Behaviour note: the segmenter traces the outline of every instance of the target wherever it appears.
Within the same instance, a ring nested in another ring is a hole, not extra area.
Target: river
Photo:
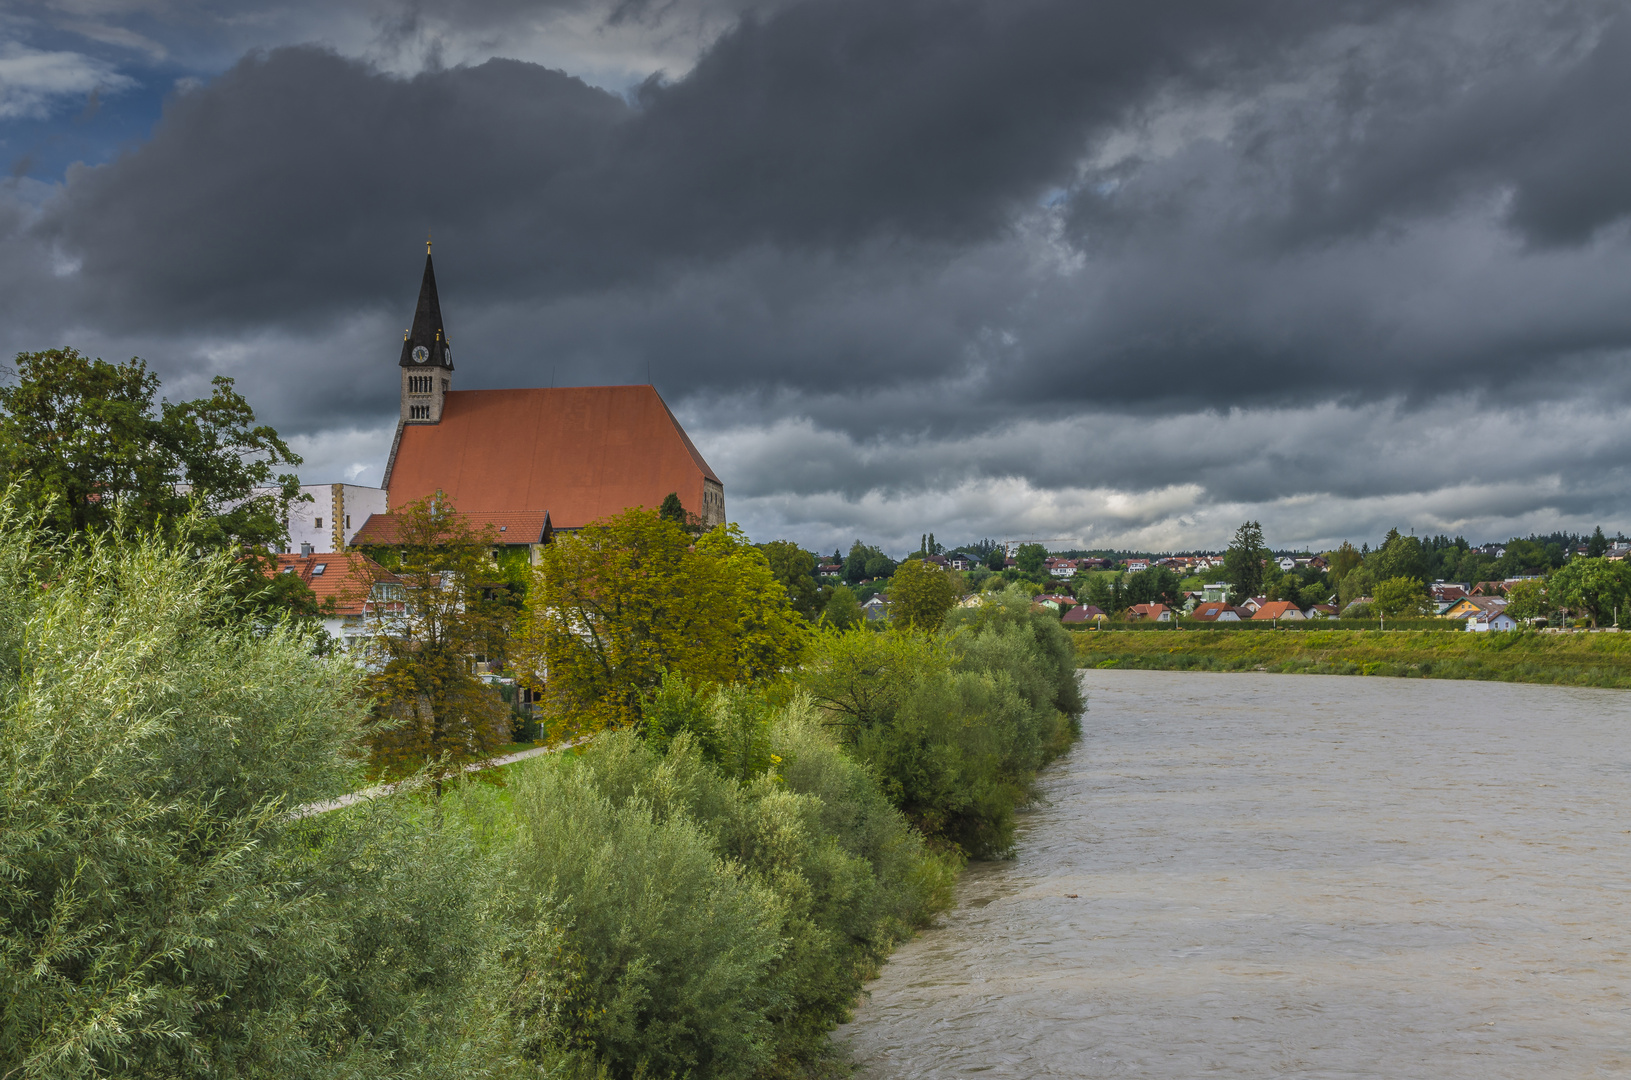
[[[896,953],[839,1039],[848,1042],[864,1077],[1291,1077],[1552,1078],[1631,1076],[1631,693],[1491,683],[1325,676],[1088,671],[1084,739],[1042,776],[1047,803],[1026,814],[1013,860],[971,865],[953,911]]]

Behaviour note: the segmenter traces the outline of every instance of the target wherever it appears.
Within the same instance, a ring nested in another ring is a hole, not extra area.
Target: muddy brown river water
[[[970,867],[955,910],[896,954],[840,1039],[848,1041],[865,1077],[1218,1077],[1559,1078],[1631,1075],[1631,693],[1486,683],[1341,677],[1094,671],[1083,674],[1090,701],[1083,741],[1043,776],[1048,804],[1026,815],[1014,860]]]

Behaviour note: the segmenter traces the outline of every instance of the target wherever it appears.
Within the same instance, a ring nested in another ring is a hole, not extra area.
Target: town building
[[[1265,601],[1258,607],[1251,618],[1258,621],[1279,620],[1293,621],[1305,619],[1303,612],[1293,601]]]
[[[1466,629],[1471,632],[1510,631],[1519,629],[1519,622],[1503,610],[1481,612],[1467,618]]]
[[[330,551],[278,555],[273,573],[296,575],[309,586],[320,604],[332,604],[331,610],[324,615],[323,627],[333,640],[348,652],[355,650],[365,638],[382,629],[393,630],[401,609],[400,582],[376,563],[359,553]]]
[[[387,508],[386,491],[382,488],[337,483],[300,486],[300,492],[311,500],[298,502],[290,507],[288,526],[290,551],[334,552],[346,549],[371,515],[385,513]]]
[[[573,530],[637,507],[657,508],[671,492],[705,529],[726,521],[724,487],[652,385],[466,390],[455,389],[451,342],[443,320],[429,245],[412,325],[405,331],[399,358],[399,418],[380,490],[329,485],[329,501],[295,511],[301,530],[327,530],[330,539],[313,547],[388,544],[398,531],[391,511],[428,497],[445,498],[477,528],[492,528],[506,545],[542,546],[560,529]]]
[[[1241,621],[1241,617],[1233,607],[1222,601],[1208,600],[1197,604],[1189,615],[1192,619],[1205,622],[1236,622]]]

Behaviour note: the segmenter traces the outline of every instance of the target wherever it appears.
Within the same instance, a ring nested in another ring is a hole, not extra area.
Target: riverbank
[[[1073,633],[1079,665],[1084,668],[1362,675],[1498,681],[1631,689],[1631,635],[1615,633],[1470,633],[1462,631],[1301,630],[1295,633],[1236,633],[1202,630],[1190,631],[1105,630]]]

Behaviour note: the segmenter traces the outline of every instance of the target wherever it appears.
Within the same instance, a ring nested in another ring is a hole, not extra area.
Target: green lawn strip
[[[1363,675],[1506,681],[1631,689],[1631,634],[1470,633],[1461,631],[1401,630],[1397,631],[1329,630],[1288,633],[1238,633],[1115,630],[1078,632],[1073,637],[1081,667]]]

